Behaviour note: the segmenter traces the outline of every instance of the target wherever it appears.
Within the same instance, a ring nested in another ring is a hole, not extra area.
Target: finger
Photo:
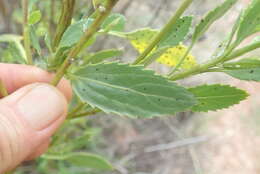
[[[11,64],[6,64],[0,63],[0,79],[3,81],[7,88],[9,93],[11,93],[24,86],[33,83],[38,82],[49,83],[53,77],[53,74],[47,72],[39,68],[32,66],[25,65]],[[72,95],[70,84],[68,81],[63,79],[59,84],[58,87],[61,90],[68,100],[70,100]]]
[[[67,113],[67,101],[61,92],[52,86],[41,83],[35,83],[21,88],[9,96],[1,100],[0,101],[0,169],[0,173],[6,172],[8,170],[12,169],[29,157],[34,155],[36,150],[41,148],[43,144],[45,144],[64,120]]]
[[[45,142],[37,148],[37,150],[35,151],[24,160],[26,161],[30,161],[37,158],[43,154],[47,151],[50,143],[50,140],[48,140]]]

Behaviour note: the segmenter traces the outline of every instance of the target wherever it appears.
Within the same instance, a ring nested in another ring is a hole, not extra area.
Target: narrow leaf
[[[102,157],[95,154],[79,152],[74,152],[76,153],[72,153],[64,155],[44,155],[43,158],[50,160],[61,160],[66,161],[70,163],[75,166],[79,167],[83,167],[95,169],[104,170],[113,170],[113,166],[106,160]]]
[[[75,166],[91,168],[102,170],[113,170],[113,166],[107,161],[104,158],[97,155],[92,154],[88,153],[73,153],[69,155],[67,155],[65,160],[74,165]]]
[[[180,18],[174,26],[172,26],[171,32],[167,33],[164,38],[163,37],[161,41],[158,46],[159,47],[172,46],[172,47],[177,45],[181,42],[185,40],[185,38],[187,35],[189,33],[193,18],[190,16],[185,16],[187,17]]]
[[[123,51],[122,50],[114,49],[110,49],[106,50],[103,50],[96,53],[95,53],[89,57],[87,59],[85,63],[93,63],[93,64],[102,62],[103,61],[110,58],[117,57],[121,56],[123,53]]]
[[[192,39],[193,44],[202,36],[213,23],[224,15],[237,1],[238,0],[225,0],[221,5],[217,7],[212,11],[209,12],[200,22],[196,27]]]
[[[247,37],[255,33],[260,31],[260,10],[259,12],[260,6],[260,0],[252,0],[251,4],[249,6],[246,10],[243,16],[240,26],[238,30],[237,37],[237,42],[240,42]]]
[[[175,84],[160,76],[155,75],[153,71],[143,69],[143,66],[133,66],[125,64],[111,63],[103,64],[90,65],[79,69],[71,75],[70,76],[73,88],[76,94],[82,101],[86,102],[94,107],[97,107],[107,113],[113,113],[124,116],[148,118],[150,117],[174,114],[188,109],[196,103],[193,97],[186,89]]]
[[[101,27],[104,31],[114,31],[119,32],[123,31],[125,26],[126,20],[126,19],[123,15],[116,13],[115,14],[111,14],[108,18],[106,18]]]
[[[248,94],[244,91],[240,89],[226,85],[215,84],[213,85],[204,85],[189,89],[190,92],[193,93],[199,102],[198,104],[192,107],[192,111],[197,112],[202,112],[215,111],[221,109],[227,108],[233,105],[237,104],[241,101],[247,98]]]

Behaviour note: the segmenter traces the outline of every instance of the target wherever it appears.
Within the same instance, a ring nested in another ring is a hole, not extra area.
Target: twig
[[[198,65],[192,68],[182,72],[174,74],[173,75],[169,77],[169,79],[174,81],[188,77],[192,75],[195,75],[201,73],[206,72],[211,68],[216,66],[217,65],[230,60],[233,60],[249,52],[258,48],[260,48],[260,42],[257,42],[255,43],[236,50],[232,53],[232,52],[237,45],[237,43],[235,43],[232,45],[230,47],[226,52],[221,55],[221,56],[209,61],[210,62],[200,65]]]
[[[196,144],[207,141],[208,139],[208,137],[204,136],[200,136],[196,137],[188,138],[178,141],[175,141],[170,143],[164,144],[160,144],[152,146],[149,147],[145,149],[145,152],[152,152],[166,150],[182,147],[194,144]]]
[[[55,77],[54,78],[51,83],[52,85],[56,86],[62,78],[66,72],[66,70],[70,67],[71,63],[71,59],[75,58],[82,50],[84,47],[86,42],[90,40],[95,33],[96,33],[103,22],[108,16],[110,13],[112,9],[118,1],[119,0],[108,0],[103,12],[103,8],[102,10],[96,9],[99,10],[99,14],[98,16],[93,23],[87,30],[84,35],[76,45],[72,48],[67,57],[57,72]]]
[[[200,162],[197,157],[194,149],[193,146],[188,146],[188,150],[190,154],[193,164],[195,171],[196,174],[200,174],[204,173],[202,171]],[[178,136],[178,138],[184,138],[185,136],[182,132],[171,125],[168,121],[164,120],[163,120],[165,123],[170,129],[170,130]]]
[[[75,4],[75,0],[63,0],[62,4],[63,4],[61,15],[59,19],[58,25],[56,31],[56,33],[54,37],[53,46],[53,51],[55,51],[61,40],[62,36],[66,30],[70,25],[72,20]]]
[[[31,51],[31,47],[30,32],[30,28],[28,24],[28,16],[29,10],[28,8],[29,4],[28,0],[22,0],[23,14],[23,33],[24,45],[27,59],[27,63],[30,65],[34,64],[33,63],[32,55]]]
[[[75,115],[83,109],[83,107],[87,105],[88,104],[82,102],[80,103],[68,114],[68,118],[73,117],[73,115]]]
[[[73,119],[86,116],[93,115],[101,111],[100,109],[93,109],[93,110],[86,112],[71,116],[70,119]]]

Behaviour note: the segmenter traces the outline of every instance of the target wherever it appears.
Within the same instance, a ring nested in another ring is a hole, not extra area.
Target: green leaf
[[[246,58],[248,59],[243,59],[239,61],[230,63],[226,63],[222,66],[226,69],[221,72],[224,72],[229,75],[233,77],[241,80],[256,81],[260,81],[260,59],[254,58]]]
[[[3,34],[5,35],[0,35],[0,42],[14,43],[14,45],[15,49],[20,53],[18,53],[20,56],[21,62],[27,61],[25,50],[21,42],[22,38],[22,37],[18,35],[8,34]]]
[[[37,23],[41,20],[42,15],[40,10],[35,10],[37,11],[33,11],[30,15],[28,20],[28,24],[31,25],[33,25]]]
[[[52,53],[51,39],[49,33],[47,32],[44,37],[44,40],[45,44],[47,47],[50,53]]]
[[[8,47],[3,50],[1,57],[1,62],[8,63],[17,63],[24,64],[26,63],[25,59],[22,59],[22,56],[20,52],[15,43],[12,42],[8,44]]]
[[[106,170],[112,170],[114,169],[112,165],[106,160],[102,157],[94,154],[89,153],[77,152],[76,153],[72,153],[64,155],[44,155],[43,158],[51,160],[63,160],[68,162],[75,166],[80,167],[84,167],[93,169]]]
[[[82,167],[86,167],[91,168],[103,170],[113,170],[113,166],[107,161],[103,158],[97,155],[86,153],[74,153],[72,154],[67,156],[66,161],[67,161],[72,164],[76,166]]]
[[[62,48],[68,48],[72,46],[78,42],[88,28],[91,24],[93,21],[94,20],[89,18],[87,19],[83,19],[77,22],[76,22],[70,26],[68,28],[63,35],[59,46],[60,50]]]
[[[244,91],[240,89],[226,85],[215,84],[213,85],[203,85],[188,89],[191,93],[193,93],[199,102],[198,104],[192,107],[192,111],[196,112],[200,112],[215,111],[221,109],[227,108],[233,105],[237,104],[241,101],[247,98],[248,94]]]
[[[154,72],[150,70],[144,70],[142,66],[133,66],[125,64],[111,63],[107,63],[105,64],[99,64],[91,65],[78,69],[73,74],[69,74],[75,94],[83,101],[86,102],[92,106],[100,109],[107,113],[113,113],[124,116],[148,118],[156,116],[175,114],[177,112],[185,111],[195,104],[196,102],[193,96],[186,89],[175,84],[160,76],[154,74]]]
[[[93,54],[89,57],[87,59],[84,63],[93,63],[91,64],[99,63],[105,60],[110,58],[117,57],[121,56],[123,53],[123,51],[122,50],[114,49],[109,49],[107,50],[103,50]]]
[[[246,10],[244,14],[240,25],[237,34],[237,42],[241,42],[243,40],[247,37],[255,33],[260,31],[260,10],[259,12],[260,6],[260,0],[252,0],[251,4],[249,6]]]
[[[115,14],[110,15],[109,17],[105,19],[105,20],[101,26],[101,28],[105,31],[116,31],[120,32],[124,30],[125,25],[126,21],[126,19],[123,15],[115,13]]]
[[[172,46],[172,47],[177,45],[184,40],[188,33],[189,33],[192,22],[193,17],[189,16],[185,16],[187,17],[180,18],[175,25],[172,26],[171,30],[172,31],[168,33],[163,37],[158,46],[159,48],[161,47]]]
[[[192,43],[194,44],[207,30],[213,23],[224,15],[237,1],[238,0],[225,0],[221,5],[217,7],[212,11],[209,12],[200,22],[197,26],[196,25],[195,31],[192,38]]]
[[[35,28],[34,26],[30,26],[30,30],[28,31],[30,31],[30,35],[31,43],[33,47],[34,48],[35,48],[38,54],[41,55],[41,48],[38,37],[36,33]]]

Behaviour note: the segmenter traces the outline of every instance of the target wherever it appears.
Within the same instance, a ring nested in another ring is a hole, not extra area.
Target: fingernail
[[[65,111],[65,107],[66,103],[65,99],[56,88],[46,84],[40,84],[31,90],[21,98],[18,102],[17,106],[20,113],[31,127],[37,130],[42,130],[47,127],[49,126],[63,115]]]

